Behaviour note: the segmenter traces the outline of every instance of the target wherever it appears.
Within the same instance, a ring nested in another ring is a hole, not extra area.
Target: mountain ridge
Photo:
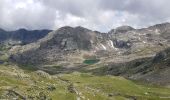
[[[65,26],[58,29],[50,32],[45,36],[43,38],[39,39],[35,42],[30,43],[25,45],[14,46],[9,50],[9,54],[11,54],[9,58],[11,62],[23,66],[28,66],[27,68],[37,69],[45,71],[52,74],[64,73],[68,73],[76,71],[80,71],[90,72],[97,75],[113,75],[124,76],[124,77],[136,80],[142,80],[150,82],[164,84],[159,81],[154,81],[158,79],[153,80],[154,76],[154,73],[158,73],[159,77],[164,77],[154,68],[155,64],[158,65],[157,63],[153,63],[153,59],[156,58],[159,53],[170,47],[170,40],[169,36],[170,32],[170,23],[164,23],[162,24],[155,25],[147,28],[135,29],[129,26],[122,26],[112,30],[107,33],[103,33],[96,31],[91,30],[80,26],[76,27]],[[165,74],[164,69],[168,69],[170,67],[165,67],[167,68],[159,69],[161,72]],[[163,82],[169,85],[169,78],[166,82],[164,78]],[[167,59],[170,56],[166,56]],[[159,60],[161,62],[165,61]]]
[[[111,52],[115,54],[121,54],[119,55],[131,53],[132,54],[136,52],[140,51],[147,48],[146,54],[150,52],[152,53],[157,52],[156,48],[155,51],[149,50],[156,47],[161,50],[168,45],[169,41],[169,39],[165,39],[159,34],[163,34],[157,30],[156,32],[155,29],[151,30],[150,31],[150,27],[147,29],[136,29],[130,30],[132,29],[131,27],[129,31],[123,31],[124,34],[120,34],[123,32],[119,32],[115,33],[114,31],[107,32],[109,33],[102,33],[94,31],[81,27],[73,27],[65,26],[67,27],[62,27],[55,31],[49,33],[49,35],[40,40],[39,41],[37,45],[35,44],[37,43],[34,44],[36,48],[38,47],[40,51],[44,49],[45,52],[45,50],[49,51],[52,50],[51,52],[61,53],[64,51],[72,51],[70,52],[77,50],[81,52],[82,51],[87,51],[95,54],[95,56],[98,52],[105,51]],[[32,44],[28,44],[29,46],[27,47],[31,47]],[[128,28],[126,27],[121,27],[124,28]],[[23,50],[21,47],[21,51]],[[102,54],[98,55],[101,56]],[[165,26],[164,23],[163,26]],[[50,37],[52,38],[47,38]]]
[[[13,31],[8,31],[1,29],[0,32],[0,36],[1,34],[0,39],[1,37],[0,42],[3,43],[7,42],[9,45],[8,41],[9,42],[10,39],[12,41],[10,42],[15,42],[15,41],[22,45],[28,44],[36,41],[41,38],[42,38],[48,34],[48,33],[52,31],[53,30],[45,30],[47,29],[39,30],[27,30],[23,28],[21,29],[20,29]],[[17,46],[17,43],[14,43],[14,45],[16,44]]]

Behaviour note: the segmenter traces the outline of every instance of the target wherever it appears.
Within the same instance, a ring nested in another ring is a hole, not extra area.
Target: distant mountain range
[[[52,31],[53,30],[31,30],[21,29],[14,31],[6,31],[2,29],[0,29],[0,42],[2,43],[7,42],[13,44],[23,44],[21,45],[31,43],[36,41],[41,38],[42,38],[48,34],[48,33]]]
[[[50,59],[49,63],[50,62],[55,62],[58,57],[60,58],[58,54],[62,54],[61,59],[65,53],[65,52],[78,53],[87,52],[91,54],[96,55],[100,58],[101,57],[107,56],[107,53],[118,56],[119,55],[129,55],[134,54],[142,56],[149,55],[154,55],[155,53],[165,49],[165,48],[169,47],[170,37],[169,39],[170,27],[170,23],[164,23],[162,24],[158,24],[147,28],[139,29],[135,29],[129,26],[122,26],[115,29],[113,29],[107,33],[102,33],[95,31],[90,30],[82,27],[77,27],[73,28],[68,26],[60,28],[57,30],[50,32],[48,35],[34,43],[29,44],[20,48],[20,50],[25,52],[29,52],[29,56],[25,56],[27,57],[31,56],[32,53],[36,53],[36,55],[45,55],[42,57],[35,58],[38,59],[45,60],[44,64],[45,63]],[[65,56],[64,57],[63,59],[65,59]]]

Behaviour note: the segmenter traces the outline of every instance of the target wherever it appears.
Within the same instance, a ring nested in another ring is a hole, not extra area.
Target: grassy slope
[[[24,71],[15,66],[6,65],[6,66],[1,65],[0,68],[0,99],[5,99],[3,98],[12,99],[13,97],[22,98],[15,95],[11,96],[6,94],[11,90],[12,90],[24,97],[28,98],[32,98],[35,100],[42,98],[57,100],[74,100],[78,99],[85,100],[118,100],[133,99],[137,98],[137,100],[158,100],[160,99],[165,100],[169,100],[170,93],[170,89],[161,87],[157,87],[142,85],[137,84],[131,81],[125,79],[121,77],[107,76],[96,76],[86,73],[82,73],[76,72],[69,74],[63,74],[51,76],[46,73],[45,75],[41,74],[39,74],[36,72],[32,72]],[[55,89],[50,89],[50,87],[54,88]]]

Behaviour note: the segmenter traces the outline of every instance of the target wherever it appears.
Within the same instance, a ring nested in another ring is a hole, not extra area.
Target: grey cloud
[[[55,9],[62,11],[64,13],[70,13],[77,16],[81,17],[88,13],[89,14],[90,12],[94,12],[95,11],[99,8],[98,5],[99,2],[96,0],[83,0],[85,1],[79,0],[47,0],[49,1],[45,0],[38,0],[41,2],[46,6],[53,7]]]
[[[50,28],[54,25],[55,15],[54,11],[49,8],[48,8],[44,6],[39,2],[29,0],[25,1],[21,0],[1,0],[0,4],[3,6],[0,6],[0,27],[5,29],[8,30],[14,30],[20,28],[35,29],[39,29]]]
[[[152,24],[170,21],[170,5],[169,7],[170,1],[168,0],[0,0],[0,27],[3,28],[10,30],[16,29],[22,27],[30,29],[43,29],[41,28],[55,29],[62,26],[66,25],[75,26],[83,26],[91,29],[103,31],[107,31],[112,28],[125,24],[130,25],[137,27],[141,27],[150,25]]]
[[[141,20],[141,24],[147,24],[148,21],[154,23],[154,21],[157,22],[167,21],[170,17],[170,12],[169,14],[170,8],[169,6],[170,2],[169,0],[106,0],[108,1],[101,0],[100,5],[103,9],[110,10],[114,10],[112,11],[116,10],[122,12],[120,11],[125,11],[131,13],[131,14],[135,14],[139,16],[139,20]],[[145,23],[142,23],[143,22]]]

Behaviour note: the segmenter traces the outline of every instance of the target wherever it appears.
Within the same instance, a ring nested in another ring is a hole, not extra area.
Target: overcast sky
[[[136,28],[144,27],[158,23],[169,22],[170,20],[170,0],[0,0],[0,28],[8,30],[14,30],[19,28],[34,29],[56,29],[63,26],[82,26],[87,28],[104,32],[121,25],[130,25]]]

